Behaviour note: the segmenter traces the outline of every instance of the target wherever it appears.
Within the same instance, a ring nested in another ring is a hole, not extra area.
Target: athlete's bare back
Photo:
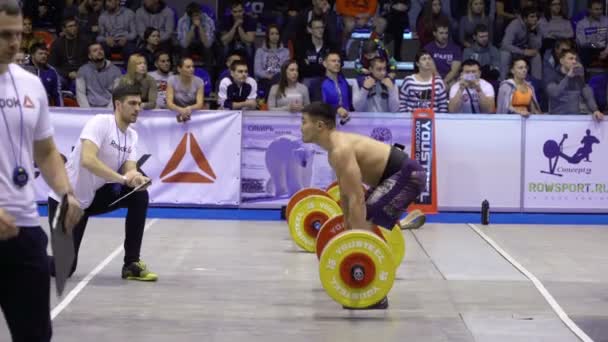
[[[354,172],[353,165],[349,163],[354,159],[359,170],[362,183],[372,187],[377,186],[384,172],[389,156],[391,147],[386,144],[365,136],[361,135],[337,131],[333,131],[330,136],[332,147],[328,151],[328,160],[337,175]]]

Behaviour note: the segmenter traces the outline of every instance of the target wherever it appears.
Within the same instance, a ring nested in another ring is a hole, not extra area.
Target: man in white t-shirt
[[[0,231],[0,308],[4,315],[13,341],[29,341],[46,342],[51,340],[52,326],[50,315],[50,279],[47,252],[48,238],[41,227],[35,199],[34,182],[35,173],[34,162],[38,165],[40,172],[50,187],[60,195],[68,194],[68,209],[64,227],[69,231],[80,218],[81,212],[73,195],[63,162],[54,142],[46,92],[39,78],[11,62],[20,48],[23,18],[17,0],[0,0]],[[5,333],[0,331],[0,340],[7,341]]]
[[[160,51],[155,54],[155,64],[156,70],[148,73],[150,76],[156,80],[157,88],[157,108],[162,109],[166,109],[167,107],[166,99],[167,95],[167,88],[169,77],[175,74],[171,70],[172,65],[171,60],[170,54],[164,51]]]
[[[127,208],[124,247],[125,252],[122,273],[122,279],[146,281],[157,281],[157,275],[149,271],[146,266],[140,259],[140,253],[149,201],[148,192],[143,188],[112,206],[110,204],[135,188],[150,180],[137,170],[136,160],[137,132],[128,125],[135,123],[142,108],[140,89],[132,85],[119,85],[113,90],[112,99],[115,114],[97,115],[87,122],[66,163],[68,176],[74,187],[74,193],[84,211],[84,215],[73,230],[73,237],[76,254],[70,275],[76,270],[79,249],[89,217],[106,213],[121,208]],[[58,198],[57,193],[49,193],[49,211],[56,207]],[[54,217],[49,215],[49,221]]]
[[[475,113],[487,114],[495,112],[495,91],[491,84],[481,78],[481,67],[478,61],[471,59],[463,61],[461,68],[461,75],[459,80],[450,88],[449,113]]]

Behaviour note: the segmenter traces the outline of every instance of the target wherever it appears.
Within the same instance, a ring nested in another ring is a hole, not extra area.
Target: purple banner
[[[300,189],[308,187],[325,188],[336,179],[327,159],[327,153],[315,145],[302,143],[300,128],[301,116],[289,113],[245,112],[243,119],[243,130],[241,180],[241,207],[268,208],[277,208],[286,204],[291,196]],[[338,129],[373,137],[388,144],[398,143],[406,146],[406,151],[410,151],[412,124],[411,115],[388,113],[351,113],[352,119],[344,126],[338,125]]]

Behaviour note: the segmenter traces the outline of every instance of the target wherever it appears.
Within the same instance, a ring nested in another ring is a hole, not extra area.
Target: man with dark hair
[[[323,77],[325,70],[323,66],[323,58],[332,50],[333,46],[324,35],[326,29],[324,21],[322,17],[312,17],[308,23],[306,29],[307,35],[301,35],[301,40],[298,40],[298,44],[294,44],[295,50],[295,57],[298,63],[300,75],[303,79],[304,85],[310,85],[316,79]]]
[[[88,53],[87,48],[89,44],[89,40],[79,33],[77,21],[74,17],[67,17],[62,22],[62,27],[64,35],[57,38],[52,44],[50,49],[49,64],[56,68],[62,78],[62,89],[69,90],[75,93],[75,81],[77,77],[77,72],[79,68],[87,62],[87,57]]]
[[[325,78],[321,80],[319,85],[313,87],[313,91],[311,97],[315,100],[319,100],[333,106],[336,110],[339,116],[344,119],[348,117],[349,113],[352,109],[352,92],[350,86],[342,72],[341,54],[336,51],[332,51],[325,56],[323,64],[326,71]]]
[[[439,74],[448,88],[457,80],[462,58],[462,49],[457,45],[451,42],[449,38],[449,22],[442,20],[438,20],[435,24],[433,30],[434,41],[426,45],[424,49],[430,53],[434,61]]]
[[[480,64],[476,60],[468,59],[463,62],[461,69],[462,69],[459,81],[452,86],[449,93],[450,97],[449,106],[450,113],[477,113],[488,114],[494,112],[495,94],[494,89],[490,83],[481,78],[481,69]]]
[[[335,127],[336,112],[333,106],[315,101],[304,108],[302,112],[301,132],[303,142],[316,144],[327,151],[329,163],[336,175],[340,190],[340,203],[344,216],[344,223],[347,229],[357,229],[371,231],[374,224],[392,230],[399,222],[401,216],[407,208],[419,195],[425,187],[426,173],[419,163],[409,158],[405,152],[396,146],[391,146],[366,136],[338,131]],[[384,299],[371,308],[388,308],[388,299]],[[361,184],[369,185],[369,189],[365,194]]]
[[[130,85],[119,85],[113,90],[112,97],[114,113],[96,115],[86,123],[66,163],[67,173],[74,187],[74,193],[85,214],[73,230],[73,238],[76,255],[70,274],[72,275],[76,269],[79,249],[89,217],[103,214],[122,208],[127,208],[124,248],[125,252],[122,273],[122,279],[146,281],[156,281],[158,276],[148,270],[146,266],[140,259],[140,254],[149,200],[149,196],[145,186],[128,197],[111,206],[113,202],[137,187],[151,180],[138,171],[136,163],[137,157],[136,151],[138,136],[135,130],[129,126],[136,122],[142,107],[142,102],[139,87]],[[58,204],[59,195],[52,191],[48,197],[49,212],[53,213]],[[52,222],[54,215],[50,213],[48,222]],[[51,269],[52,275],[55,269]]]
[[[48,105],[62,107],[63,105],[63,101],[61,93],[61,84],[60,77],[56,69],[47,63],[49,51],[45,43],[35,43],[30,50],[30,63],[24,66],[25,69],[31,72],[39,77],[46,90],[49,103]]]
[[[34,186],[35,162],[47,184],[61,197],[67,196],[69,206],[64,226],[69,232],[80,218],[81,212],[65,171],[63,161],[54,143],[53,132],[45,89],[37,77],[11,62],[20,47],[23,22],[20,7],[16,0],[0,0],[0,77],[0,88],[2,92],[0,135],[0,228],[0,270],[2,277],[0,283],[0,306],[14,342],[28,341],[47,342],[51,340],[52,326],[50,315],[50,279],[47,252],[48,238],[40,225],[40,219],[37,209]],[[2,331],[0,340],[8,341]]]
[[[248,66],[246,62],[242,60],[236,60],[230,66],[231,76],[225,78],[220,82],[218,96],[218,103],[220,107],[225,109],[246,110],[252,110],[257,108],[257,82],[252,78],[248,76]]]
[[[566,50],[561,53],[559,62],[560,66],[559,72],[554,73],[547,81],[546,91],[549,98],[549,113],[566,115],[571,114],[592,114],[594,118],[599,121],[603,120],[604,115],[598,108],[592,89],[586,84],[584,76],[584,69],[577,59],[577,52],[574,50]]]
[[[254,56],[254,48],[256,25],[257,25],[255,20],[249,16],[245,15],[245,9],[242,0],[233,0],[231,4],[231,15],[224,22],[221,29],[220,39],[225,49],[224,52],[233,51],[237,50],[242,51],[247,55],[247,60],[252,60]]]
[[[171,71],[172,65],[171,58],[170,54],[164,51],[160,51],[155,54],[155,64],[156,70],[154,71],[148,72],[148,75],[155,79],[157,87],[157,96],[156,107],[160,109],[167,109],[167,89],[169,78],[174,73]]]
[[[388,75],[388,63],[385,58],[379,57],[373,57],[369,63],[369,68],[370,74],[359,80],[359,90],[354,92],[353,99],[353,106],[355,111],[362,112],[398,112],[399,108],[399,97],[398,90],[393,81]]]
[[[542,46],[542,37],[538,30],[538,16],[537,9],[533,7],[525,7],[521,10],[521,14],[509,24],[505,30],[501,48],[501,56],[500,60],[501,64],[501,80],[506,80],[512,58],[517,57],[524,57],[530,63],[530,73],[536,80],[542,80],[542,58],[540,54],[540,50]]]
[[[491,43],[489,35],[489,29],[485,24],[480,24],[475,27],[473,38],[474,42],[472,46],[464,49],[462,60],[472,59],[478,61],[481,67],[482,78],[493,81],[498,80],[500,76],[500,51]]]
[[[576,24],[576,40],[581,53],[581,59],[583,64],[588,66],[596,56],[603,61],[608,60],[608,17],[604,15],[604,0],[592,0],[588,2],[588,15]]]
[[[112,90],[115,80],[121,77],[121,72],[115,65],[106,59],[104,50],[100,43],[91,43],[88,48],[88,53],[89,63],[83,65],[78,71],[76,83],[76,96],[79,106],[84,108],[95,107],[103,107],[112,108],[112,103],[111,98]]]
[[[103,45],[106,56],[110,56],[115,52],[121,53],[125,60],[136,50],[136,46],[137,32],[134,12],[128,8],[120,6],[120,0],[105,0],[105,9],[99,17],[99,32],[95,40]]]

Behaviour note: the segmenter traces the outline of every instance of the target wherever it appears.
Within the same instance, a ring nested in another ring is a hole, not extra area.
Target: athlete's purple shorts
[[[393,229],[407,208],[420,194],[424,188],[426,183],[426,173],[417,161],[408,158],[406,154],[395,147],[393,147],[382,179],[378,185],[369,189],[366,194],[367,220],[379,226],[389,229]],[[398,156],[399,152],[404,156]]]

